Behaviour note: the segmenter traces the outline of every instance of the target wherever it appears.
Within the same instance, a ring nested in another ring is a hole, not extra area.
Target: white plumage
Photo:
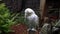
[[[27,23],[29,28],[35,28],[39,26],[38,23],[39,25],[39,17],[35,14],[34,10],[30,9],[32,8],[29,8],[25,9],[25,17],[28,22],[29,23]]]

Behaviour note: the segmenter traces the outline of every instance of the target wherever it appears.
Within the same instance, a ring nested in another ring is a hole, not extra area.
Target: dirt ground
[[[14,25],[10,28],[13,30],[15,31],[10,33],[11,34],[28,34],[27,27],[26,25],[22,24],[16,24],[18,25]],[[38,34],[38,32],[34,33],[37,34]]]

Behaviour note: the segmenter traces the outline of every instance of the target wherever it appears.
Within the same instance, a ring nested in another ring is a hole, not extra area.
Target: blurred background
[[[40,27],[40,30],[39,31],[37,31],[37,34],[38,34],[42,27],[43,27],[44,23],[47,23],[48,22],[49,24],[51,24],[52,29],[53,27],[55,27],[55,26],[57,27],[60,28],[60,0],[0,0],[0,32],[1,34],[10,34],[10,33],[13,34],[14,33],[14,34],[17,34],[18,33],[18,34],[27,34],[26,28],[27,29],[27,22],[23,20],[26,19],[24,18],[24,11],[26,8],[32,8],[39,17],[39,27]],[[14,30],[13,32],[12,30]],[[47,19],[47,18],[49,18]],[[18,25],[16,26],[16,25]],[[47,17],[47,18],[46,18]],[[58,24],[59,24],[59,25]],[[20,30],[21,29],[21,30]],[[22,30],[22,31],[21,30]],[[60,32],[60,31],[59,31]],[[11,33],[12,32],[12,33]]]

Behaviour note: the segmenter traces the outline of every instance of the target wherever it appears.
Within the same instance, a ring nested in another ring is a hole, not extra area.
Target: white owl
[[[26,21],[28,21],[28,23],[27,23],[29,28],[33,28],[31,29],[34,30],[34,28],[39,27],[39,17],[35,14],[34,10],[30,9],[32,8],[29,8],[25,9],[25,17]]]

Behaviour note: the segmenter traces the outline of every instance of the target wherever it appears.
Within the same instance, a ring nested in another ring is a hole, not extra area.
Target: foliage
[[[56,20],[51,22],[52,26],[57,27],[59,27],[60,25],[60,19],[56,19]]]
[[[17,16],[16,21],[19,23],[21,23],[26,25],[27,23],[24,17],[24,14],[21,14],[21,13]]]
[[[12,31],[10,28],[13,24],[20,23],[27,24],[26,20],[25,22],[24,14],[16,13],[11,13],[7,7],[6,7],[4,3],[1,3],[0,6],[0,34],[7,34]]]
[[[9,10],[5,5],[3,2],[1,5],[0,3],[0,34],[7,34],[12,31],[10,28],[12,25],[16,23],[15,19],[17,15],[18,16],[20,14],[16,14],[15,16],[11,17],[12,16]]]
[[[55,26],[60,27],[60,19],[57,21],[56,22]]]

